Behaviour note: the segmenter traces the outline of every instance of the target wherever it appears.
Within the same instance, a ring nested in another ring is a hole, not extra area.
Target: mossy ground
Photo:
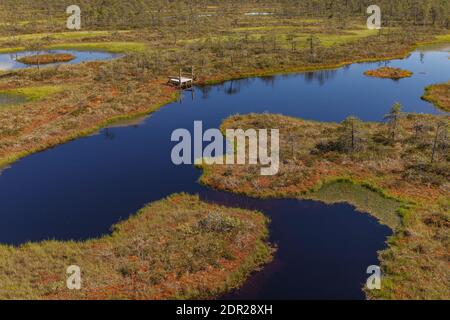
[[[268,220],[260,213],[239,209],[227,208],[202,202],[195,196],[179,194],[149,205],[127,220],[115,225],[113,234],[98,239],[81,242],[46,241],[41,243],[31,243],[16,247],[0,245],[0,299],[187,299],[210,298],[241,285],[250,273],[269,261],[273,250],[267,243],[268,229]],[[81,267],[82,290],[68,290],[66,284],[67,275],[66,270],[71,264]]]
[[[370,213],[394,230],[394,235],[389,241],[389,248],[380,254],[381,264],[384,274],[381,291],[367,291],[368,298],[407,299],[428,299],[433,298],[446,299],[450,297],[449,282],[450,277],[447,261],[449,242],[448,228],[450,224],[448,188],[450,158],[443,150],[432,164],[430,160],[437,124],[442,121],[448,121],[448,117],[410,114],[402,116],[398,124],[396,139],[392,139],[389,126],[382,123],[363,123],[360,132],[364,132],[360,145],[353,152],[341,148],[343,132],[340,124],[309,121],[277,115],[263,114],[251,114],[229,117],[222,125],[222,129],[231,128],[253,129],[280,128],[280,170],[275,176],[260,176],[260,166],[250,165],[204,165],[201,182],[216,189],[262,198],[303,198],[320,200],[328,203],[347,202],[354,205],[358,210]],[[427,129],[419,134],[414,129],[418,123],[428,124]]]
[[[18,61],[25,64],[30,65],[37,65],[44,64],[42,65],[62,62],[68,62],[77,58],[73,55],[69,54],[41,54],[39,55],[34,55],[22,57],[16,60]]]
[[[364,74],[368,76],[379,78],[387,78],[395,80],[399,80],[399,79],[411,77],[413,73],[407,70],[403,70],[398,68],[387,67],[383,67],[378,69],[366,71]]]
[[[441,35],[442,31],[429,29],[422,31],[401,33],[393,27],[379,33],[368,32],[361,27],[365,20],[347,21],[347,25],[336,27],[336,21],[327,19],[284,18],[280,16],[261,16],[235,20],[230,18],[219,26],[213,18],[208,28],[150,28],[121,31],[96,31],[43,33],[9,36],[5,35],[0,40],[0,53],[16,52],[26,49],[37,42],[45,49],[97,50],[122,53],[128,53],[126,57],[115,61],[88,63],[45,70],[22,70],[1,74],[0,89],[26,92],[27,88],[69,86],[64,91],[51,94],[37,94],[23,107],[0,110],[0,167],[27,155],[92,132],[118,118],[122,119],[149,113],[174,99],[174,89],[164,86],[168,75],[177,74],[180,67],[194,66],[200,83],[212,83],[236,78],[339,67],[356,61],[372,61],[404,57],[417,43],[448,41],[448,35]],[[94,271],[87,276],[100,283],[99,290],[83,291],[76,298],[134,297],[145,298],[135,286],[136,280],[134,262],[140,259],[119,256],[118,263],[107,266],[101,263],[115,256],[116,252],[108,251],[113,243],[126,253],[131,240],[127,238],[120,241],[113,236],[82,244],[54,242],[27,245],[20,248],[1,247],[5,281],[0,281],[10,296],[15,292],[28,298],[41,297],[42,292],[47,292],[47,298],[70,298],[61,287],[66,264],[77,262],[67,258],[69,253],[93,262],[87,268]],[[441,229],[432,226],[446,224],[446,215],[432,215],[430,210],[443,211],[440,206],[432,206],[402,227],[413,237],[399,236],[399,245],[392,246],[383,259],[384,267],[391,266],[379,297],[441,297],[445,295],[445,273],[442,262],[444,234]],[[380,185],[389,192],[389,197],[402,197],[405,187],[400,180],[399,186],[385,185],[381,177],[367,175],[375,169],[379,172],[379,164],[366,163],[368,170],[352,171],[352,165],[342,166],[344,173],[323,167],[323,171],[302,170],[316,165],[307,156],[300,171],[294,163],[284,176],[295,182],[299,174],[311,177],[311,182],[298,189],[280,184],[281,192],[271,181],[255,179],[255,185],[248,187],[251,179],[242,179],[247,192],[262,196],[265,189],[272,187],[264,196],[281,196],[292,194],[305,197],[325,177],[346,177],[358,182],[369,179],[370,185]],[[205,284],[215,274],[208,271],[199,280],[191,275],[184,278],[186,290],[168,292],[167,297],[199,297],[203,294],[217,292],[217,282],[211,281],[212,287],[195,288],[196,283]],[[316,46],[313,60],[305,39],[315,34],[321,43]],[[324,188],[319,196],[324,200],[337,201],[333,192]],[[416,191],[435,199],[437,193],[430,187],[431,192],[414,189],[404,197],[412,197]],[[16,272],[33,265],[39,266],[38,283],[34,282],[33,271]],[[367,210],[366,201],[356,199],[344,199],[363,209]],[[367,201],[371,207],[384,207],[380,198]],[[114,278],[105,278],[101,268],[95,272],[97,264],[111,272]],[[252,269],[262,259],[256,258],[242,265]],[[48,256],[52,258],[55,273],[47,273]],[[231,285],[238,283],[244,278],[239,273],[234,273]],[[171,232],[167,237],[168,241],[178,241],[175,233]],[[177,242],[177,254],[184,250],[185,246]],[[409,209],[402,208],[398,209],[406,218]],[[422,251],[428,253],[430,259],[424,262]],[[105,248],[95,248],[94,243],[106,244]],[[398,269],[394,269],[399,257],[403,258]],[[90,252],[101,253],[91,260]],[[156,281],[165,274],[162,268],[163,274],[156,274]],[[172,216],[169,211],[167,217],[160,217],[162,221]],[[424,268],[429,268],[430,274],[423,273]],[[308,126],[314,132],[316,124]],[[136,244],[132,242],[131,249],[136,248]],[[388,151],[396,147],[386,146]],[[408,285],[415,288],[408,291]],[[352,186],[346,193],[351,194]],[[133,289],[130,297],[130,284]],[[436,178],[431,174],[428,179]],[[431,273],[436,275],[433,281]],[[53,252],[58,255],[53,259]]]
[[[117,42],[111,41],[109,42],[66,42],[59,44],[48,45],[44,48],[49,49],[72,50],[87,51],[104,51],[114,53],[121,53],[144,52],[148,46],[144,43],[136,42]]]

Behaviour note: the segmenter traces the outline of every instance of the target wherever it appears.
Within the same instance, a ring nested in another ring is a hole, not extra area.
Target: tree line
[[[220,21],[233,22],[247,18],[244,13],[266,13],[284,17],[309,17],[326,18],[344,24],[347,19],[358,17],[367,17],[367,7],[373,4],[373,0],[267,0],[263,2],[255,0],[143,0],[32,0],[2,0],[0,14],[1,27],[10,31],[21,30],[26,25],[36,25],[43,24],[51,31],[59,31],[65,27],[64,20],[66,16],[65,10],[69,5],[76,4],[82,7],[83,27],[87,29],[104,29],[158,27],[186,27],[193,28],[208,25],[213,27]],[[388,26],[400,25],[429,26],[448,29],[450,25],[450,2],[446,0],[378,0],[376,4],[382,9],[382,17],[383,25]]]
[[[450,124],[447,118],[438,118],[434,121],[424,118],[419,118],[413,122],[410,131],[403,134],[408,138],[399,138],[400,127],[399,123],[403,117],[407,117],[409,115],[402,112],[402,107],[400,103],[395,103],[392,107],[389,113],[384,116],[388,128],[387,137],[387,141],[380,141],[393,145],[398,142],[403,147],[410,142],[416,149],[429,155],[428,165],[433,165],[439,162],[448,162],[449,158],[449,149],[450,145],[449,136]],[[341,134],[334,146],[338,145],[340,150],[347,153],[353,153],[363,150],[368,144],[368,135],[364,128],[363,123],[358,117],[352,116],[348,116],[341,124],[338,130]]]

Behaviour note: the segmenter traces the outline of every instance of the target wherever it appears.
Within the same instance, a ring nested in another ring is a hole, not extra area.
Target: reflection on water
[[[393,60],[390,65],[414,71],[414,77],[395,82],[363,76],[364,71],[377,67],[376,63],[356,64],[327,73],[312,75],[303,74],[229,81],[220,85],[194,89],[199,99],[191,99],[191,92],[185,92],[182,103],[173,103],[156,112],[134,127],[109,127],[98,134],[76,140],[49,150],[29,156],[15,163],[0,175],[0,242],[14,244],[47,239],[85,239],[109,233],[111,225],[126,218],[148,203],[178,192],[199,193],[202,199],[226,205],[258,209],[271,218],[271,239],[279,248],[274,263],[255,275],[256,279],[229,297],[250,298],[364,298],[361,288],[367,277],[366,270],[368,265],[377,264],[377,251],[386,247],[384,242],[390,231],[368,215],[359,213],[347,204],[327,205],[318,202],[291,200],[259,200],[208,190],[197,183],[201,172],[192,166],[174,166],[169,158],[174,144],[170,140],[173,130],[180,128],[192,129],[194,121],[202,119],[204,129],[218,128],[223,120],[234,113],[267,112],[323,121],[340,121],[352,114],[365,120],[380,121],[395,101],[403,104],[405,111],[436,113],[432,105],[420,99],[425,86],[434,83],[448,81],[448,74],[441,72],[450,66],[447,52],[426,52],[422,59],[417,51],[404,60]]]
[[[29,56],[39,54],[70,54],[76,57],[76,58],[68,62],[49,64],[44,65],[47,66],[53,66],[63,64],[78,64],[82,62],[108,60],[120,57],[120,55],[105,52],[91,51],[60,50],[49,50],[45,51],[27,51],[12,53],[0,54],[0,70],[9,70],[26,68],[35,67],[21,63],[17,59],[25,56]]]
[[[243,89],[250,87],[257,79],[264,81],[264,78],[260,77],[261,78],[248,78],[236,80],[233,80],[227,81],[217,85],[218,88],[227,95],[228,95],[232,96],[242,91],[240,90]],[[210,91],[211,86],[201,87],[202,93],[204,89]]]

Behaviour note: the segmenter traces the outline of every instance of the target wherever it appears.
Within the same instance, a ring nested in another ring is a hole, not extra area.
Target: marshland
[[[179,1],[111,1],[110,6],[101,6],[100,1],[80,1],[82,28],[79,32],[66,30],[66,1],[2,1],[0,32],[0,204],[0,299],[93,299],[246,298],[449,299],[448,279],[449,175],[447,85],[449,78],[449,4],[441,1],[378,1],[384,16],[381,30],[367,29],[366,1],[232,1],[207,1],[196,4]],[[171,133],[178,128],[191,129],[198,119],[207,128],[280,128],[280,173],[270,177],[259,176],[259,166],[175,166],[171,161]],[[191,93],[166,85],[168,77],[189,66],[196,70],[196,85]],[[66,267],[75,264],[83,268],[83,288],[75,293],[65,288]],[[381,290],[364,289],[369,265],[379,265],[383,273]],[[396,82],[364,75],[369,71],[387,67],[409,73]],[[64,54],[75,57],[69,61],[23,64],[19,59]]]

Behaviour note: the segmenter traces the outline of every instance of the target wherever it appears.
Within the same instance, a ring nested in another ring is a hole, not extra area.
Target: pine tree
[[[391,135],[392,141],[395,142],[399,118],[400,118],[402,113],[401,111],[402,107],[400,103],[396,102],[392,107],[389,113],[384,116],[384,119],[387,120],[390,125]]]
[[[341,129],[343,133],[341,138],[344,145],[353,152],[359,148],[359,144],[362,140],[360,136],[362,124],[362,121],[357,117],[353,116],[349,116],[340,124],[342,125]]]
[[[309,47],[310,52],[310,56],[309,59],[311,63],[314,63],[316,60],[317,53],[316,52],[317,48],[320,43],[320,40],[316,35],[312,34],[307,38],[307,42]]]

